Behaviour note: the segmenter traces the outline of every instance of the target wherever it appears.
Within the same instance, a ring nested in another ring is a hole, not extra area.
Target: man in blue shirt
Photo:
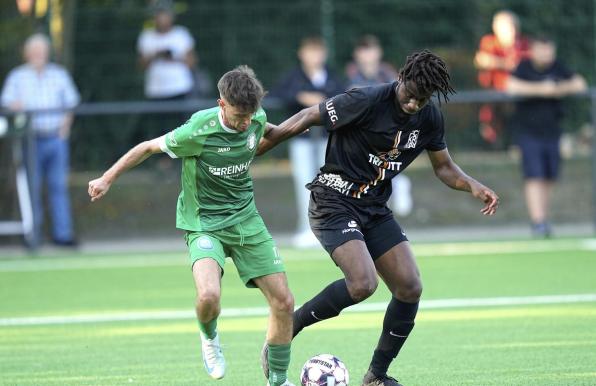
[[[76,246],[75,242],[67,184],[69,163],[68,139],[73,119],[72,113],[64,112],[45,112],[31,114],[30,129],[34,131],[35,139],[34,165],[28,165],[32,176],[32,187],[31,192],[36,231],[39,236],[43,220],[42,197],[42,185],[44,178],[47,184],[51,215],[53,224],[52,238],[55,244],[61,246]],[[50,42],[44,34],[35,34],[28,38],[24,46],[25,63],[12,70],[5,81],[0,98],[1,106],[14,111],[27,111],[57,109],[71,109],[79,103],[80,97],[75,85],[67,71],[62,66],[49,62]]]

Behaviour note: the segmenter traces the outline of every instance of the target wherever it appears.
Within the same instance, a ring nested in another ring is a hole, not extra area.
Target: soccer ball
[[[349,373],[344,363],[338,358],[330,354],[319,354],[309,359],[303,366],[300,377],[302,386],[347,386],[349,382]]]

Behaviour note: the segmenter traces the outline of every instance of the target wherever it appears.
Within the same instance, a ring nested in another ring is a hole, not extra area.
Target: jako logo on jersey
[[[407,145],[406,143],[405,148],[409,149],[411,148],[415,148],[417,143],[418,137],[420,130],[413,130],[409,135]]]
[[[209,166],[209,171],[212,175],[219,176],[231,176],[240,174],[247,171],[252,160],[250,160],[244,163],[236,165],[232,165],[225,167],[215,167]]]
[[[232,149],[229,147],[224,147],[222,148],[218,148],[217,152],[219,153],[228,152]]]
[[[255,148],[256,144],[256,136],[254,132],[250,134],[247,139],[247,146],[248,150],[252,151]]]
[[[333,124],[334,124],[338,121],[338,117],[337,113],[333,104],[333,100],[328,100],[325,104],[326,109],[332,123]]]
[[[357,227],[358,226],[356,222],[353,220],[348,223],[348,227],[353,228]]]

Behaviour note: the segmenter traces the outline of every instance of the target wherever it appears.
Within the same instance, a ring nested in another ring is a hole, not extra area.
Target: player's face
[[[399,105],[401,109],[404,113],[412,115],[415,114],[427,104],[432,94],[428,95],[423,94],[418,91],[415,82],[411,81],[401,82],[398,87],[397,93],[397,97]]]
[[[254,112],[245,111],[241,109],[230,104],[223,99],[219,99],[218,103],[222,111],[223,118],[225,125],[229,127],[238,131],[243,132],[247,130],[250,125],[252,117]]]

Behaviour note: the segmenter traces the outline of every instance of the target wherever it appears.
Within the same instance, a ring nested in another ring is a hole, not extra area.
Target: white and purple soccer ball
[[[347,386],[349,383],[349,373],[344,363],[338,358],[330,354],[319,354],[309,359],[304,365],[302,369],[300,378],[302,386]]]

